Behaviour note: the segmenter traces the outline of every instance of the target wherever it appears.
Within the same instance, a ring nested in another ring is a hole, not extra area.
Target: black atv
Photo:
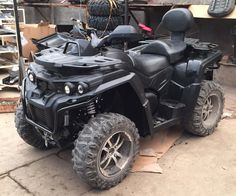
[[[144,41],[142,45],[127,51],[117,50],[107,51],[105,46],[116,40],[128,42],[137,39],[138,35],[132,26],[119,26],[108,36],[92,44],[101,50],[101,54],[91,57],[81,57],[59,52],[54,52],[49,54],[36,57],[35,62],[30,65],[22,86],[22,104],[17,108],[16,117],[16,125],[18,133],[26,143],[43,150],[56,146],[63,146],[74,141],[74,148],[72,152],[74,168],[79,175],[93,187],[101,189],[107,189],[118,184],[129,173],[136,156],[139,152],[139,137],[150,135],[162,128],[169,127],[176,124],[182,124],[188,132],[201,136],[206,136],[213,133],[222,115],[224,104],[224,97],[221,87],[213,81],[213,71],[219,68],[219,62],[222,57],[221,51],[217,49],[217,45],[201,42],[191,39],[185,39],[185,32],[193,25],[193,16],[187,9],[179,8],[167,12],[162,19],[162,25],[171,32],[171,38],[167,40]]]

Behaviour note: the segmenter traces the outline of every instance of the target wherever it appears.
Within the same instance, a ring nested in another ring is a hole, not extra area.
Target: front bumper
[[[44,132],[51,134],[57,133],[60,128],[64,126],[65,122],[65,115],[68,115],[69,112],[76,109],[81,108],[85,106],[91,102],[94,101],[94,97],[89,95],[79,96],[78,95],[70,96],[53,92],[44,94],[38,89],[36,85],[31,83],[28,79],[24,79],[23,83],[22,94],[22,98],[25,115],[27,122],[37,128]]]

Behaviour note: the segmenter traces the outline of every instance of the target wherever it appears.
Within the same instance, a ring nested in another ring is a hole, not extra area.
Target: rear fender
[[[194,82],[202,82],[202,80],[207,79],[213,79],[213,71],[214,69],[218,69],[220,67],[219,62],[222,58],[222,52],[219,50],[218,50],[213,53],[212,53],[206,58],[202,60],[189,60],[188,65],[186,69],[186,76],[188,77],[192,77],[194,78]],[[209,74],[210,72],[211,74],[211,75]]]
[[[219,61],[221,60],[222,56],[222,52],[219,50],[213,53],[209,54],[207,58],[201,59],[202,58],[191,59],[186,62],[181,62],[176,65],[175,64],[175,68],[171,84],[171,88],[170,97],[175,98],[180,101],[186,105],[186,115],[191,113],[193,110],[196,104],[197,98],[198,98],[201,86],[201,82],[204,80],[213,80],[213,70],[219,68]]]

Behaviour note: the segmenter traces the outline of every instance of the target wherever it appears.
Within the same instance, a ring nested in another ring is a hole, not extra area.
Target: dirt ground
[[[236,88],[225,87],[226,97],[226,103],[225,112],[226,118],[222,120],[219,126],[214,134],[204,138],[198,137],[185,133],[165,155],[158,162],[163,170],[163,174],[145,173],[132,173],[121,183],[117,186],[107,191],[97,191],[92,189],[80,180],[74,172],[72,168],[70,150],[60,150],[56,149],[44,152],[39,151],[25,144],[18,136],[14,127],[14,114],[0,114],[0,142],[1,146],[0,155],[0,196],[10,195],[14,196],[19,195],[37,195],[41,196],[68,195],[72,196],[75,195],[113,195],[117,196],[136,195],[152,195],[169,196],[173,195],[178,196],[188,195],[192,196],[196,195],[219,196],[225,195],[230,196],[236,195],[236,141]]]

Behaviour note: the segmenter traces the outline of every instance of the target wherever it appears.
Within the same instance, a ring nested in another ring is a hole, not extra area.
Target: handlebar
[[[81,54],[80,47],[79,43],[71,41],[68,41],[65,46],[63,53],[64,55],[66,53],[68,48],[70,44],[73,44],[77,46],[78,52],[80,56]]]

